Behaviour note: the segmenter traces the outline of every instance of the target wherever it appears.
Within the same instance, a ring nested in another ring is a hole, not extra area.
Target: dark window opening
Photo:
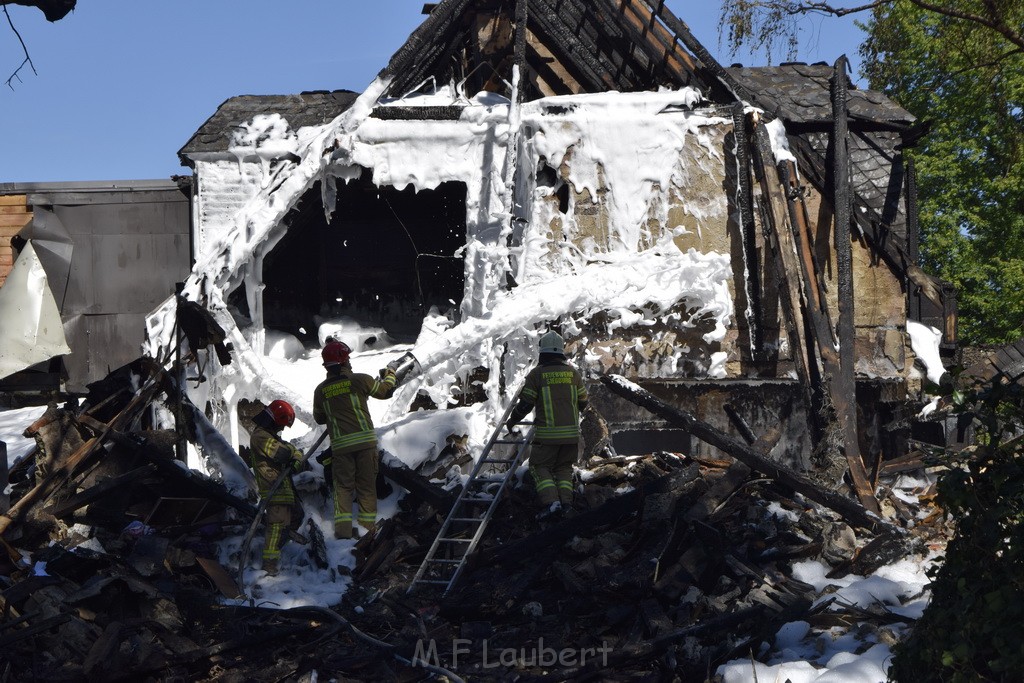
[[[366,171],[360,180],[338,183],[336,209],[329,224],[325,220],[319,184],[315,185],[286,217],[287,233],[264,260],[264,317],[266,327],[292,333],[307,343],[316,340],[316,318],[352,317],[365,326],[382,327],[396,340],[411,341],[419,333],[424,315],[432,306],[455,317],[463,296],[465,277],[463,257],[454,255],[466,242],[466,185],[450,181],[431,191],[375,186]]]

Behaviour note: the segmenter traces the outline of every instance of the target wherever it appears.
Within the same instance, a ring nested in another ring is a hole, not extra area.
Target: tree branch
[[[945,16],[966,20],[986,27],[1002,35],[1012,43],[1024,49],[1024,37],[1020,32],[1010,29],[1001,18],[998,8],[991,2],[987,0],[984,4],[989,10],[989,14],[991,18],[987,19],[983,16],[961,11],[954,8],[936,5],[926,0],[910,0],[911,3],[923,9]]]
[[[20,83],[21,81],[19,74],[23,67],[27,64],[32,68],[33,74],[38,75],[23,39],[15,26],[6,6],[9,3],[3,3],[3,10],[11,29],[18,39],[22,47],[25,57],[23,61],[19,66],[6,81],[6,85],[13,90],[12,82],[16,77]]]

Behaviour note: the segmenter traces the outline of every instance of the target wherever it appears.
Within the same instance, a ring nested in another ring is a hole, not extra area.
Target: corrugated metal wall
[[[24,195],[36,218],[21,232],[23,237],[60,244],[70,238],[71,249],[54,249],[54,256],[43,262],[64,322],[65,334],[73,353],[63,359],[68,372],[67,391],[83,391],[87,383],[103,378],[111,370],[139,357],[145,332],[145,316],[174,292],[174,283],[184,280],[191,268],[189,197],[171,180],[92,183],[0,184],[0,195],[12,196],[16,191]]]

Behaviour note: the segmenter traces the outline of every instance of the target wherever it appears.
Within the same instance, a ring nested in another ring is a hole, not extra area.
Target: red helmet
[[[348,362],[351,352],[351,348],[346,344],[342,342],[331,340],[324,347],[322,351],[323,365],[327,366],[335,364],[343,364]]]
[[[273,400],[265,409],[272,419],[275,424],[279,427],[289,427],[293,425],[295,418],[295,412],[292,406],[288,402],[281,400]]]

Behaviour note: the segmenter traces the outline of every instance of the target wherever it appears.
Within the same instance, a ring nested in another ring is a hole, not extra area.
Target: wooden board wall
[[[31,209],[27,204],[27,195],[0,196],[0,286],[2,286],[13,265],[14,254],[11,245],[11,238],[17,234],[21,229],[31,221],[32,217]]]

